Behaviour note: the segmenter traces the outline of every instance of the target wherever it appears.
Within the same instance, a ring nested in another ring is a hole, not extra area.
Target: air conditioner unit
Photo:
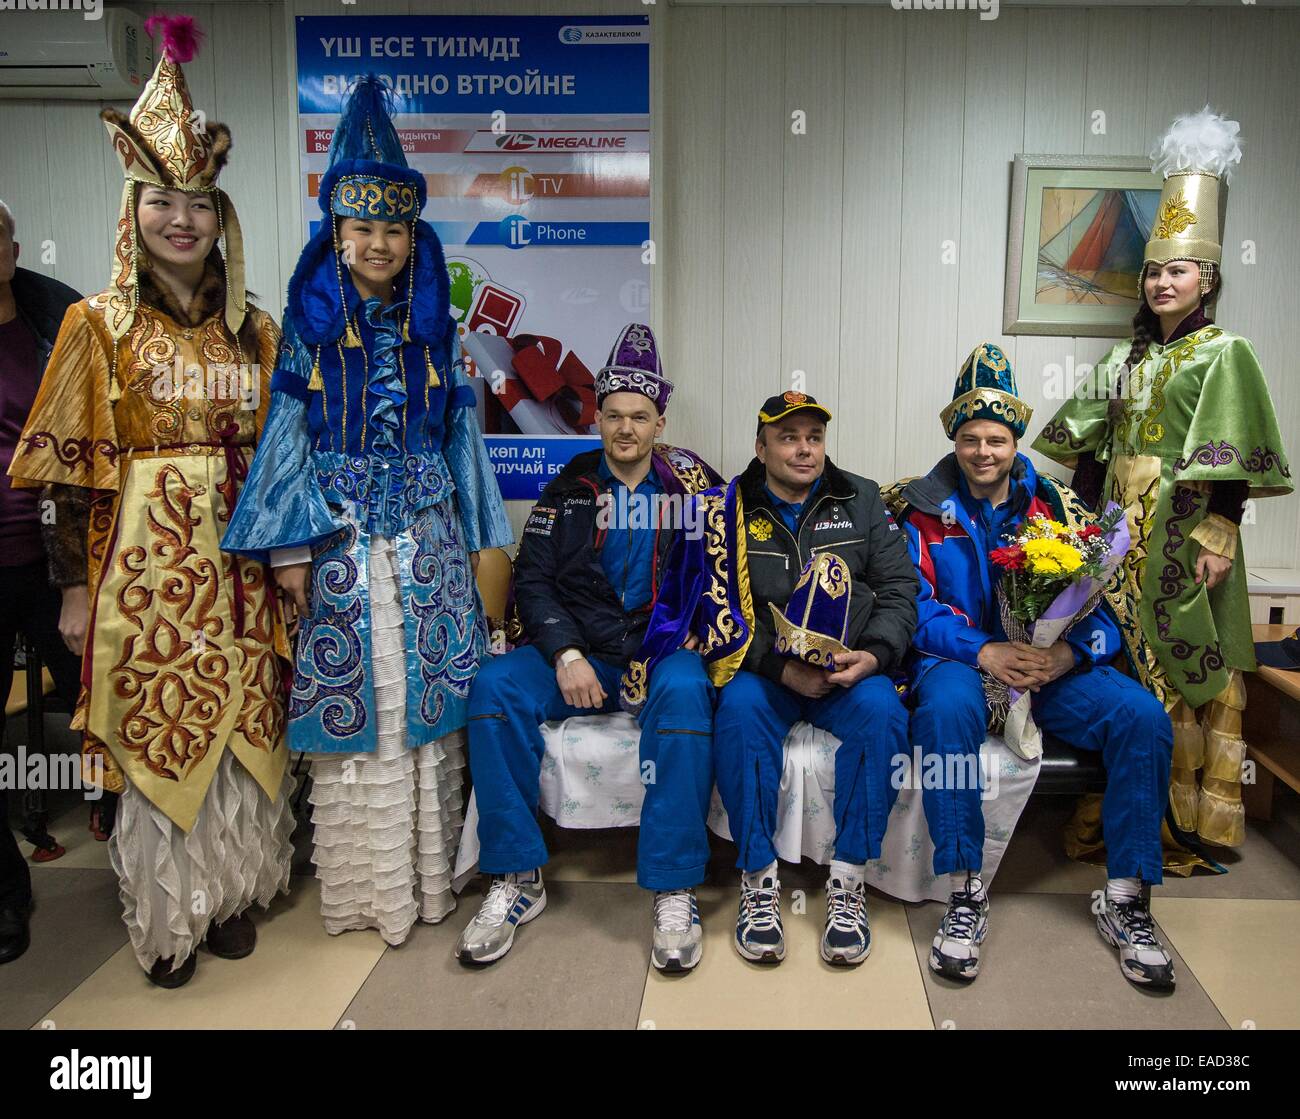
[[[0,98],[115,100],[136,100],[154,67],[154,43],[144,31],[142,18],[129,10],[98,8],[100,18],[88,19],[82,10],[25,10],[20,4],[0,12]]]

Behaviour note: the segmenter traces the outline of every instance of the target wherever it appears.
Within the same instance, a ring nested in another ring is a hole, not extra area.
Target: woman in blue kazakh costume
[[[407,165],[378,79],[360,79],[342,110],[318,196],[326,219],[304,250],[291,280],[268,423],[222,547],[272,563],[278,584],[300,615],[289,715],[289,748],[312,755],[314,853],[327,932],[376,927],[390,945],[403,942],[416,918],[436,922],[454,908],[450,875],[462,819],[461,777],[469,686],[488,645],[474,578],[478,550],[510,544],[512,535],[478,426],[449,309],[449,284],[441,245],[430,224],[417,219],[427,196],[423,176]]]

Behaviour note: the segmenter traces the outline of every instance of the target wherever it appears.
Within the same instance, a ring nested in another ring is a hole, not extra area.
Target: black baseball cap
[[[759,410],[756,435],[767,425],[781,420],[792,414],[803,411],[811,411],[828,423],[833,415],[826,407],[820,404],[811,396],[796,391],[787,391],[767,399]]]

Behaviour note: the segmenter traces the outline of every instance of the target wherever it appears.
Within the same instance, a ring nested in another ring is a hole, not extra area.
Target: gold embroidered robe
[[[92,492],[87,544],[90,609],[81,692],[73,725],[84,732],[83,771],[111,791],[123,790],[122,773],[186,833],[192,828],[224,750],[230,749],[271,799],[277,798],[287,759],[282,672],[275,648],[288,650],[266,567],[221,553],[219,543],[265,419],[280,332],[268,315],[250,307],[242,351],[224,323],[220,303],[197,325],[187,325],[142,299],[134,323],[115,349],[105,324],[107,291],[69,307],[10,470],[16,485],[80,486]]]

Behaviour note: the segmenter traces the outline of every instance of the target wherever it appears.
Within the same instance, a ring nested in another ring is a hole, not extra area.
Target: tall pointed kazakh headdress
[[[367,219],[374,221],[415,223],[426,201],[426,185],[423,175],[409,167],[388,109],[388,90],[374,74],[359,79],[345,104],[331,141],[328,168],[321,180],[318,203],[330,219],[336,245],[339,218]],[[415,273],[416,243],[413,237],[408,267],[408,292]],[[343,290],[342,261],[337,261],[341,305],[347,305]],[[347,345],[359,345],[349,320],[345,332]],[[402,332],[409,342],[409,319]]]
[[[354,321],[362,301],[341,254],[338,223],[346,218],[408,223],[413,234],[405,277],[395,285],[395,295],[406,303],[402,327],[403,342],[424,346],[431,386],[439,383],[436,367],[455,336],[455,323],[450,315],[449,280],[442,246],[432,225],[418,218],[426,199],[425,177],[408,165],[389,112],[390,93],[377,76],[369,75],[358,80],[346,99],[331,142],[328,167],[321,180],[317,202],[326,217],[303,250],[289,282],[285,324],[316,355],[309,387],[319,388],[321,347],[356,347],[362,345]]]
[[[972,420],[991,419],[1010,427],[1017,439],[1023,437],[1033,409],[1019,398],[1014,373],[1009,360],[999,347],[985,341],[973,350],[957,374],[952,401],[940,413],[941,422],[949,439],[955,440],[957,428]]]
[[[138,299],[140,245],[136,225],[136,205],[144,186],[212,195],[225,251],[223,256],[214,248],[224,265],[226,285],[225,322],[236,337],[247,315],[242,235],[233,203],[215,184],[231,148],[231,133],[225,125],[205,121],[194,109],[180,64],[196,56],[199,34],[192,18],[153,16],[145,24],[147,33],[161,32],[163,50],[153,74],[128,117],[109,106],[100,111],[126,177],[115,248],[115,271],[108,303],[107,326],[112,338],[120,340],[134,321]]]
[[[1200,293],[1209,292],[1222,256],[1219,220],[1220,183],[1229,181],[1232,166],[1240,162],[1239,124],[1216,114],[1208,106],[1195,114],[1178,116],[1152,152],[1153,170],[1165,176],[1159,206],[1144,257],[1143,276],[1148,263],[1165,264],[1172,260],[1196,261],[1200,267]]]

